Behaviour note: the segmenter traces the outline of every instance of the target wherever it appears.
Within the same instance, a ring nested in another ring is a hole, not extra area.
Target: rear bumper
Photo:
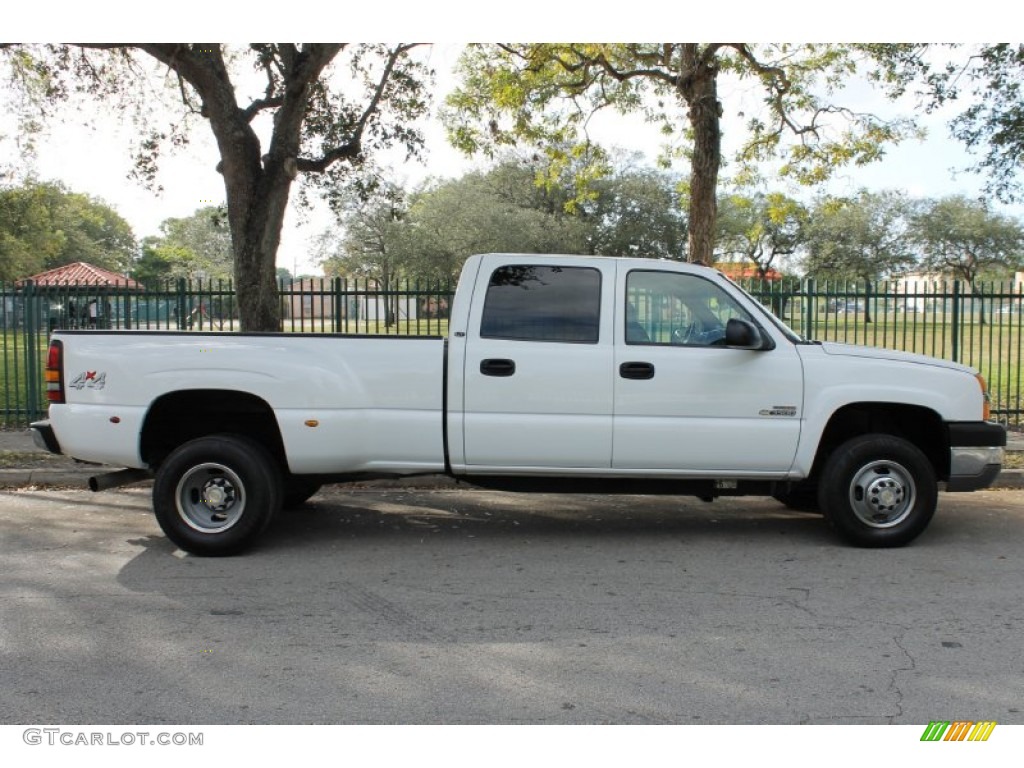
[[[1006,429],[1001,425],[989,422],[960,422],[949,424],[950,450],[950,474],[946,487],[946,491],[961,492],[977,490],[989,487],[997,478],[1001,470],[1006,442]]]
[[[62,454],[61,448],[54,432],[48,420],[42,420],[44,421],[34,422],[30,426],[34,443],[40,448],[54,454]]]

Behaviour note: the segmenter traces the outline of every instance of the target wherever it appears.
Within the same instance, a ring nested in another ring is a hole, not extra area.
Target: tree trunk
[[[717,98],[717,68],[715,59],[701,60],[699,45],[685,43],[683,54],[684,70],[687,74],[680,85],[680,91],[689,108],[688,115],[693,132],[693,148],[691,162],[688,247],[689,262],[712,265],[716,233],[717,205],[717,180],[721,159],[720,105]]]
[[[392,277],[391,270],[385,266],[382,272],[382,283],[380,297],[380,302],[384,309],[385,321],[385,327],[389,328],[395,324],[395,305],[393,302],[397,301],[397,296],[392,296]]]
[[[243,221],[237,237],[232,227],[237,293],[242,331],[268,332],[281,330],[281,312],[276,275],[276,260],[290,188],[290,181],[281,171],[268,164],[243,210],[238,212]],[[233,205],[230,193],[228,199],[229,213]]]

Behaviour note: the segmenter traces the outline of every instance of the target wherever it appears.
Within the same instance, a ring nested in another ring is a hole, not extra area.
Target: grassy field
[[[27,422],[28,418],[25,414],[25,405],[28,395],[26,364],[26,353],[24,337],[21,333],[0,333],[0,358],[3,366],[0,372],[0,425],[9,426]],[[45,363],[46,343],[44,340],[37,351],[36,358],[40,365],[38,377],[41,398],[43,367]],[[40,412],[43,405],[42,400],[39,404]]]

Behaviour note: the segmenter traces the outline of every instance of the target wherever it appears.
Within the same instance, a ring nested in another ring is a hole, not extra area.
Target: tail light
[[[63,346],[61,341],[55,340],[49,344],[45,374],[46,392],[48,403],[65,404],[65,396],[63,370]]]

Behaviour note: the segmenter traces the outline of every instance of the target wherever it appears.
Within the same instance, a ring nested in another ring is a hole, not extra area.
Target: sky
[[[197,122],[189,147],[166,155],[157,180],[164,192],[156,196],[128,176],[132,167],[128,144],[133,129],[113,112],[85,103],[81,106],[96,127],[84,127],[74,112],[48,124],[31,171],[40,179],[62,181],[73,191],[89,193],[112,206],[130,223],[138,238],[158,234],[161,220],[189,215],[202,206],[224,202],[222,178],[214,169],[218,159],[209,130]],[[960,193],[974,198],[981,194],[984,179],[965,170],[974,160],[948,133],[949,113],[920,117],[929,137],[921,142],[912,140],[888,150],[883,161],[863,168],[840,171],[826,189],[834,193],[851,193],[861,189],[903,189],[915,196],[936,197]],[[427,56],[437,73],[435,109],[455,82],[451,70],[466,39],[486,39],[487,28],[459,28],[427,16],[422,3],[394,5],[403,24],[442,42],[432,45]],[[454,177],[484,162],[464,157],[448,145],[439,121],[432,119],[423,124],[427,142],[424,164],[407,162],[398,154],[380,160],[411,186],[427,177]],[[296,273],[317,273],[318,267],[311,258],[311,240],[326,228],[337,226],[322,205],[302,215],[293,204],[286,219],[277,265]],[[601,30],[576,23],[572,15],[553,14],[542,4],[530,0],[516,5],[518,16],[501,22],[501,34],[520,39],[574,35],[600,38]],[[637,117],[606,116],[593,125],[592,135],[598,142],[644,153],[653,162],[663,140]],[[697,32],[734,32],[754,39],[792,29],[778,19],[762,17],[764,5],[741,3],[728,6],[750,9],[747,14],[732,15],[726,28],[720,19],[704,20],[711,27]],[[614,26],[614,37],[639,39],[661,25],[651,23],[652,16],[666,13],[661,4],[631,3],[632,15]],[[103,25],[92,30],[97,17],[94,13],[68,29],[43,28],[45,36],[12,30],[8,39],[49,40],[64,32],[79,39],[102,39],[112,31]],[[915,111],[913,99],[894,106],[863,84],[851,86],[848,103],[861,109],[891,114]],[[12,136],[10,117],[0,113],[0,135],[8,134],[0,143],[0,165],[25,167]],[[858,30],[868,38],[878,30],[870,12],[874,7],[893,17],[887,5],[870,0],[862,4],[862,29],[843,23],[843,33],[855,40]],[[725,146],[741,132],[729,124],[735,101],[752,97],[723,88],[719,95],[726,107]],[[393,28],[372,16],[348,25],[364,40]],[[195,25],[187,21],[190,8],[204,8],[187,0],[179,6],[185,19],[180,30],[173,21],[161,32],[167,36],[195,34]],[[907,40],[928,37],[929,29],[920,29],[920,21],[891,19],[889,33],[899,35],[901,24],[907,24]],[[978,39],[985,28],[958,24],[959,39]],[[787,6],[794,14],[821,7],[817,4],[792,3]],[[455,3],[430,5],[444,19],[443,8],[480,7]],[[297,37],[304,30],[298,21],[296,29],[274,30]],[[1004,211],[1024,219],[1024,210],[1016,206]],[[232,38],[238,39],[245,30],[229,25]],[[683,28],[692,29],[695,21],[688,17]],[[777,185],[792,194],[807,194]],[[81,11],[69,3],[71,14]],[[941,2],[933,10],[941,14]],[[122,6],[116,2],[99,5]]]

